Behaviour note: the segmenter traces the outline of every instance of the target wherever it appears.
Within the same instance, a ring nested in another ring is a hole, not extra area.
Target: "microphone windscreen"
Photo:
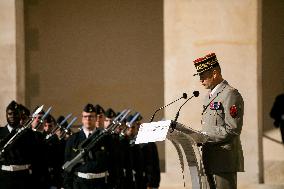
[[[182,98],[187,99],[187,93],[183,93],[183,94]]]
[[[194,91],[193,94],[196,98],[197,97],[199,96],[199,91]]]

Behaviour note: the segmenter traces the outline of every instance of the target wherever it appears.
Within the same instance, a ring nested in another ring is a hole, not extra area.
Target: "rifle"
[[[133,123],[137,120],[140,115],[139,111],[138,113],[137,111],[136,113],[133,117],[130,122],[126,123],[126,127],[121,131],[119,135],[120,137],[124,137],[125,135],[126,130],[131,127]]]
[[[103,130],[98,134],[97,132],[93,132],[90,136],[81,143],[80,143],[79,147],[79,151],[81,151],[71,160],[66,162],[61,168],[67,172],[71,172],[76,165],[83,162],[83,159],[88,152],[103,138],[107,135],[113,133],[117,126],[121,124],[122,120],[123,122],[126,117],[128,113],[129,115],[130,110],[124,110],[114,119],[109,127]]]
[[[43,107],[43,105],[41,106],[35,110],[35,111],[26,123],[20,128],[16,130],[15,134],[9,138],[5,144],[6,145],[1,146],[0,153],[0,157],[2,158],[4,157],[2,157],[8,147],[14,143],[16,143],[14,142],[24,134],[22,133],[24,133],[30,128],[31,128],[32,123],[37,115],[38,115],[38,113],[42,111]],[[46,115],[41,118],[41,119],[45,118],[47,115]],[[48,114],[48,112],[46,113]]]
[[[56,125],[52,130],[45,138],[47,140],[48,140],[54,136],[56,131],[59,129],[62,131],[66,130],[65,129],[63,126],[64,123],[68,121],[67,120],[72,116],[72,113],[68,114],[64,119],[65,120],[63,120],[58,124],[57,122]],[[72,124],[70,125],[69,123],[70,127]]]
[[[33,129],[36,131],[38,130],[38,129],[43,123],[45,119],[48,115],[52,108],[53,107],[49,107],[47,111],[45,113],[40,119],[38,123],[35,125]]]
[[[59,136],[59,140],[63,139],[68,132],[69,134],[69,130],[70,128],[77,119],[77,117],[74,117],[71,121],[66,127],[66,128],[63,129],[63,133]],[[71,133],[72,135],[72,132]]]

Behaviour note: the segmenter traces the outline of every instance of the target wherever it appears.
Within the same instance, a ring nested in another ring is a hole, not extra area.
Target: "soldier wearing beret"
[[[112,158],[116,157],[113,154],[114,151],[112,143],[111,136],[106,135],[92,148],[84,158],[82,163],[77,164],[70,173],[66,173],[64,177],[64,189],[104,189],[112,187],[114,183],[115,175],[115,168],[114,164],[115,162]],[[70,161],[79,153],[80,147],[84,148],[89,143],[82,144],[83,141],[92,134],[92,138],[96,136],[102,132],[102,129],[96,127],[97,114],[95,108],[92,104],[87,104],[84,108],[82,114],[82,129],[78,132],[72,135],[67,141],[65,151],[65,161]]]
[[[28,127],[22,134],[15,138],[11,144],[7,146],[6,150],[1,154],[0,167],[0,188],[11,189],[17,189],[40,188],[45,188],[39,183],[43,176],[43,170],[41,166],[42,156],[40,152],[42,142],[38,140],[33,131]],[[12,136],[17,132],[20,127],[20,110],[18,105],[14,100],[7,106],[6,111],[7,124],[5,127],[1,127],[0,130],[1,149]]]
[[[104,128],[106,128],[111,124],[113,120],[116,116],[116,114],[113,109],[110,108],[106,110],[105,113]]]
[[[30,115],[30,110],[28,108],[21,104],[19,104],[20,116],[20,125],[22,126],[28,119]]]
[[[46,136],[48,136],[56,126],[56,121],[54,117],[50,114],[45,118],[43,129],[43,134],[46,146],[45,154],[46,152],[46,158],[45,162],[47,166],[48,172],[47,177],[46,175],[46,180],[48,187],[48,188],[52,188],[56,189],[57,188],[61,188],[63,180],[62,175],[62,171],[61,166],[63,165],[64,161],[64,152],[65,142],[62,143],[62,142],[56,134],[52,135],[51,136],[51,137],[47,139]]]
[[[210,185],[210,189],[216,188],[221,189],[237,189],[237,172],[244,172],[244,163],[242,147],[240,139],[240,136],[243,124],[244,102],[242,97],[238,90],[229,85],[227,81],[222,78],[221,69],[216,56],[215,53],[211,53],[203,57],[197,59],[193,61],[198,73],[194,75],[199,75],[201,84],[210,92],[205,96],[201,121],[202,127],[202,131],[209,136],[209,141],[205,143],[202,148],[202,153],[204,166],[207,176],[208,181]]]
[[[120,138],[121,163],[122,169],[121,174],[122,176],[119,188],[124,189],[122,188],[137,189],[144,189],[144,157],[142,152],[141,145],[137,144],[134,144],[135,137],[137,134],[139,125],[135,123],[137,122],[136,121],[132,122],[130,121],[135,118],[132,114],[127,117],[126,126],[126,130],[123,136],[125,136]]]
[[[94,106],[95,112],[97,116],[96,121],[96,127],[102,129],[104,128],[105,115],[105,111],[102,106],[101,106],[98,104]]]

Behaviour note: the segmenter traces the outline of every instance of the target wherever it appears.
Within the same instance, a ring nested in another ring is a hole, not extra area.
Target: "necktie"
[[[89,138],[90,137],[92,133],[90,131],[87,138]]]

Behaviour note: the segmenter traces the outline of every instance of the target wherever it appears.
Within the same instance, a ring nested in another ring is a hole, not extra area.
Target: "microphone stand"
[[[149,121],[150,122],[152,122],[156,113],[161,110],[174,103],[178,101],[183,98],[186,99],[187,99],[187,94],[185,93],[183,93],[183,96],[176,100],[160,108],[156,110]]]
[[[176,122],[179,116],[179,113],[181,109],[188,101],[194,97],[198,97],[199,95],[199,91],[194,91],[192,96],[185,101],[180,107],[177,113],[176,114],[174,121],[172,122],[170,128],[171,126],[172,131],[170,131],[171,133],[175,130],[176,126],[176,123],[178,122]]]

